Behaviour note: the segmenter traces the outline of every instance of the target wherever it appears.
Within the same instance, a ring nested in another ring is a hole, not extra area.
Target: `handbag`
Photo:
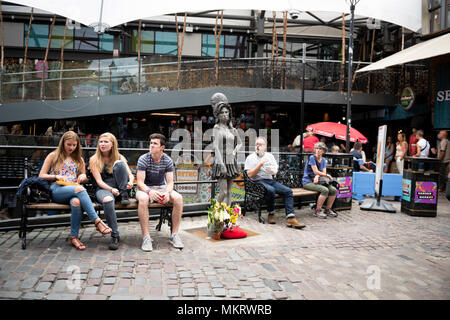
[[[319,179],[318,184],[325,186],[328,186],[330,183],[330,179],[328,177],[324,176],[320,176]]]
[[[321,185],[326,186],[324,187],[332,186],[337,189],[339,190],[339,183],[336,181],[324,176],[320,176],[322,177],[319,177],[319,180],[318,184]]]

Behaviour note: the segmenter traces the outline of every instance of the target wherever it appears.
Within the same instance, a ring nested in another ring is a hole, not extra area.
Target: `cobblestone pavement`
[[[440,193],[437,218],[412,217],[400,212],[393,214],[383,212],[361,211],[355,200],[351,211],[341,211],[338,218],[319,219],[312,216],[309,208],[296,209],[297,218],[308,226],[302,230],[287,228],[283,223],[283,210],[277,210],[277,225],[258,224],[255,212],[248,213],[241,226],[261,234],[244,239],[211,242],[185,231],[206,225],[206,216],[183,218],[181,236],[185,245],[183,250],[174,249],[168,241],[169,230],[166,224],[160,232],[155,231],[156,220],[152,220],[150,227],[155,251],[146,253],[140,250],[141,240],[139,222],[120,223],[121,247],[116,251],[108,251],[109,237],[99,235],[93,226],[82,227],[82,239],[88,249],[81,252],[70,246],[68,241],[69,227],[37,229],[27,235],[28,243],[27,250],[22,250],[17,231],[0,233],[0,299],[199,299],[406,299],[450,299],[450,203]],[[72,270],[79,271],[79,282],[74,280]],[[401,204],[393,202],[398,210]]]

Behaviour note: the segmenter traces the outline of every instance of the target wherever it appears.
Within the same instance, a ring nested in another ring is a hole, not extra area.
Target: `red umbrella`
[[[327,137],[331,137],[335,136],[336,139],[342,140],[346,140],[347,128],[346,124],[342,124],[333,122],[320,122],[307,126],[306,130],[311,131],[319,135],[322,135]],[[367,143],[368,141],[366,137],[357,130],[352,127],[350,129],[350,142],[354,142],[358,141],[362,143]]]

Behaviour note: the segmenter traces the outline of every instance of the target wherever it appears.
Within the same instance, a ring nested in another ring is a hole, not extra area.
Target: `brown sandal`
[[[86,247],[77,237],[73,236],[71,236],[70,239],[72,245],[78,250],[85,250],[86,248]]]
[[[112,229],[105,225],[105,224],[100,218],[95,224],[96,229],[102,234],[104,235],[109,234],[112,232]],[[101,225],[101,229],[100,227]]]

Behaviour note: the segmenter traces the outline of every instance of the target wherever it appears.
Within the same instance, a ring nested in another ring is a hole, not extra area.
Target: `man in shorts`
[[[183,200],[181,195],[174,190],[174,165],[172,160],[168,155],[163,152],[165,148],[166,140],[165,136],[161,134],[155,133],[150,136],[150,151],[139,157],[137,165],[137,183],[138,189],[136,193],[136,198],[138,202],[138,214],[142,232],[143,240],[141,249],[145,251],[153,251],[152,241],[149,232],[149,221],[148,204],[154,202],[163,204],[170,203],[173,205],[172,218],[172,233],[170,237],[170,241],[175,248],[182,249],[184,246],[178,234],[183,210]]]

